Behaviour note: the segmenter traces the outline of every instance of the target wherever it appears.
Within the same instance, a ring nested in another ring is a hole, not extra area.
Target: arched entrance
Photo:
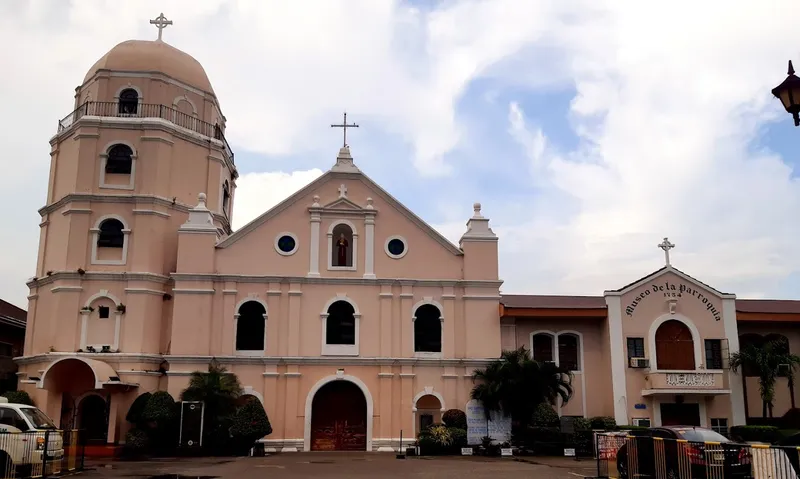
[[[657,365],[657,369],[662,370],[696,370],[695,356],[694,341],[691,331],[686,324],[680,321],[672,319],[666,321],[660,325],[655,334]]]
[[[92,394],[83,398],[80,402],[78,409],[78,420],[79,428],[83,430],[88,444],[104,444],[107,442],[108,420],[108,409],[106,399],[96,394]]]
[[[365,451],[367,447],[367,400],[358,385],[346,380],[330,381],[321,387],[315,394],[312,402],[310,434],[310,447],[312,451]]]

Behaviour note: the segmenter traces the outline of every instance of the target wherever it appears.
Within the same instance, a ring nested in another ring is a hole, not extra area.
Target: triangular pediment
[[[650,283],[662,277],[673,275],[688,283],[693,285],[698,288],[704,289],[720,298],[735,298],[735,294],[725,293],[720,291],[707,284],[700,281],[693,277],[670,265],[668,265],[653,272],[635,281],[616,290],[611,290],[604,293],[607,296],[621,296],[642,286]]]
[[[323,209],[328,210],[346,210],[359,211],[363,209],[363,208],[347,198],[340,198],[322,207]]]

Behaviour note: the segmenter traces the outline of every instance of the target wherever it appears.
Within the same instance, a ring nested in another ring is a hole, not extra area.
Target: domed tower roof
[[[84,79],[84,84],[88,81],[100,70],[106,70],[136,72],[160,72],[196,88],[213,93],[213,89],[204,69],[198,61],[188,54],[162,41],[128,40],[117,45],[97,61],[89,70]]]

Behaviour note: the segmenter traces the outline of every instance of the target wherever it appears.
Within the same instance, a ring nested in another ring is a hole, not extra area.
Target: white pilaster
[[[85,350],[87,345],[88,327],[88,319],[91,312],[82,310],[80,313],[81,315],[81,322],[80,345],[79,347],[81,350]]]
[[[368,214],[365,218],[365,271],[363,277],[366,279],[375,279],[376,277],[374,273],[374,234],[375,218],[374,214]],[[368,197],[368,205],[366,209],[372,209],[372,199]]]
[[[621,304],[621,297],[606,295],[605,299],[608,308],[609,342],[611,358],[612,390],[612,397],[614,409],[614,416],[617,424],[628,424],[627,386],[626,380],[627,368],[625,362],[625,348],[623,342],[624,338],[622,325]]]
[[[320,213],[321,207],[319,203],[319,196],[314,196],[314,202],[310,210],[311,210],[310,222],[311,235],[309,243],[310,247],[310,261],[308,277],[319,277],[319,248],[321,215]]]
[[[121,318],[123,313],[118,310],[115,314],[115,322],[114,337],[114,341],[112,347],[112,351],[119,351],[119,347],[121,326]]]
[[[730,368],[728,371],[729,379],[732,421],[732,426],[745,425],[746,421],[742,375],[734,373]],[[728,341],[729,355],[739,351],[738,327],[736,317],[735,298],[726,298],[722,300],[723,325],[726,337]]]

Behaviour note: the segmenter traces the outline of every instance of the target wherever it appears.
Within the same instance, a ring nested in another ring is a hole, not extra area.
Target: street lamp
[[[772,90],[772,94],[780,100],[787,112],[791,114],[794,120],[795,126],[800,126],[800,78],[796,76],[791,60],[788,65],[788,76],[783,82]]]

